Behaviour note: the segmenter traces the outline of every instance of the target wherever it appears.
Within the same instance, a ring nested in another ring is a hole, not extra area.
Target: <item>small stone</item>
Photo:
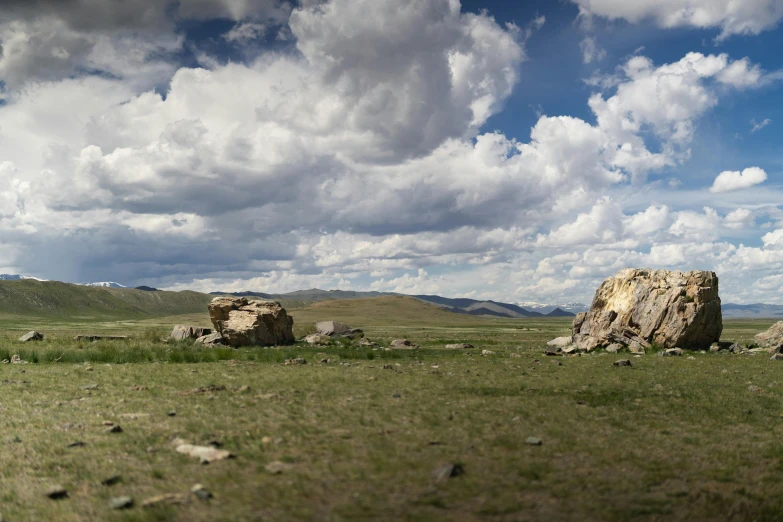
[[[94,367],[88,366],[86,368],[85,366],[85,371],[94,371],[93,368]]]
[[[264,468],[267,472],[273,475],[278,475],[290,470],[292,467],[290,464],[279,461],[275,461],[267,464]]]
[[[167,414],[168,417],[175,417],[177,415],[176,411],[169,411]]]
[[[628,359],[621,359],[623,360],[618,360],[613,363],[614,366],[619,367],[631,367],[633,366],[630,360]]]
[[[113,425],[105,430],[106,433],[121,433],[124,431],[120,425]]]
[[[196,484],[191,488],[191,492],[201,501],[207,501],[213,497],[212,493],[208,490],[201,484]]]
[[[270,436],[263,436],[261,440],[262,445],[269,445],[273,443],[274,439]]]
[[[186,498],[184,495],[174,494],[161,494],[163,495],[158,495],[145,499],[140,505],[145,508],[158,506],[164,504],[171,505],[180,504],[184,502]]]
[[[86,443],[82,441],[76,441],[67,445],[67,448],[71,448],[82,447],[86,446]]]
[[[106,486],[112,486],[116,484],[121,480],[121,476],[119,475],[113,475],[101,481],[101,485]]]
[[[99,388],[99,385],[97,384],[91,384],[83,386],[82,385],[81,389],[86,390],[94,390]]]
[[[439,482],[463,475],[465,472],[463,466],[459,464],[451,463],[447,463],[433,470],[432,474],[435,481]]]
[[[481,355],[484,356],[490,356],[495,355],[495,352],[488,350],[482,350]]]
[[[544,442],[539,438],[532,436],[530,437],[529,437],[525,440],[525,444],[535,446],[541,446]]]
[[[118,510],[127,509],[133,506],[133,501],[132,497],[128,496],[120,496],[118,497],[112,497],[109,501],[109,507],[114,510]]]
[[[68,493],[66,489],[59,485],[50,487],[46,490],[45,494],[48,498],[53,499],[62,499],[68,497]]]
[[[624,347],[623,345],[616,343],[615,343],[606,347],[606,352],[611,353],[617,353],[623,349]]]
[[[693,356],[690,356],[686,358],[689,360],[695,360],[697,359]]]
[[[783,360],[783,353],[777,353],[773,355],[772,354],[771,360]]]
[[[391,370],[395,368],[390,364],[384,364],[383,367],[384,370]]]
[[[455,350],[468,349],[472,349],[475,347],[471,344],[467,343],[460,343],[456,344],[449,344],[445,345],[444,349]]]
[[[519,354],[517,353],[510,353],[509,356],[510,358],[514,358],[518,359],[523,357]]]
[[[397,393],[395,393],[391,396],[394,398],[401,398],[401,394]]]
[[[547,349],[544,354],[545,356],[550,357],[555,357],[560,356],[560,353],[558,351],[551,349]]]
[[[672,349],[667,349],[661,352],[660,353],[662,357],[664,357],[683,356],[684,352],[681,348],[670,348]]]

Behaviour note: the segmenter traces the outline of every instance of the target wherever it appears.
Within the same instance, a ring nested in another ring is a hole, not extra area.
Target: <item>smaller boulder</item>
[[[645,348],[638,342],[635,341],[631,342],[629,346],[629,350],[631,354],[638,355],[644,355],[645,353]]]
[[[623,360],[618,360],[613,363],[614,366],[619,367],[631,367],[633,366],[630,360],[626,359],[621,359]]]
[[[36,331],[31,331],[26,334],[20,337],[19,340],[21,342],[40,341],[44,341],[44,335]]]
[[[390,344],[391,349],[395,349],[414,350],[419,348],[419,345],[412,342],[406,339],[395,339]]]
[[[469,349],[473,349],[474,347],[473,345],[466,343],[460,343],[456,344],[449,344],[445,345],[444,349],[454,350]]]
[[[572,344],[572,336],[566,337],[559,337],[547,342],[547,346],[554,348],[564,348]]]
[[[364,337],[363,331],[360,329],[352,329],[346,324],[335,321],[322,321],[315,324],[317,334],[333,338],[338,337],[352,339],[356,339]]]
[[[617,353],[623,349],[624,349],[624,346],[618,343],[614,343],[606,347],[606,352],[611,353]]]
[[[215,332],[200,337],[195,340],[195,343],[204,345],[205,346],[222,346],[227,345],[225,340],[219,332]]]
[[[679,356],[683,356],[684,352],[681,348],[670,348],[672,349],[667,349],[661,352],[660,351],[661,356],[666,357]]]
[[[358,344],[359,346],[378,347],[378,343],[373,342],[367,338],[363,338],[359,340]]]
[[[754,338],[759,347],[769,349],[776,349],[781,346],[783,346],[783,320],[775,324],[764,332],[757,334]]]

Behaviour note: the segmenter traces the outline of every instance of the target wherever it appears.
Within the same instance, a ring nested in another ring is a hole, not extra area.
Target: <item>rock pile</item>
[[[625,269],[613,277],[606,279],[596,292],[590,311],[577,315],[573,323],[573,343],[579,350],[587,351],[616,344],[648,348],[653,344],[665,349],[677,347],[694,350],[707,350],[713,342],[719,341],[722,330],[722,320],[720,299],[718,295],[718,278],[714,272],[694,271],[684,273],[677,271],[634,269]]]
[[[293,320],[279,303],[268,301],[249,300],[243,297],[217,297],[209,304],[209,313],[212,323],[225,344],[233,347],[248,346],[272,346],[294,343],[293,326]]]

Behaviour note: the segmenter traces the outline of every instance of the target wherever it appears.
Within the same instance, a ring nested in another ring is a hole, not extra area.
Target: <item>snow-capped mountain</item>
[[[47,281],[47,280],[25,275],[15,274],[0,274],[0,281],[9,281],[26,280]]]
[[[92,283],[83,283],[82,286],[106,287],[111,288],[128,288],[124,285],[120,284],[116,282],[94,282]]]
[[[587,312],[591,306],[582,303],[574,302],[559,304],[548,304],[533,302],[517,302],[517,306],[524,308],[528,310],[544,314],[547,314],[559,308],[561,310],[575,314],[582,312]]]

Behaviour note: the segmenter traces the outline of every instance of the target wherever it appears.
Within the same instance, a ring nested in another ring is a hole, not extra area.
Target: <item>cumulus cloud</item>
[[[658,25],[665,28],[681,27],[718,28],[722,31],[717,39],[721,40],[733,35],[748,34],[756,34],[772,29],[778,25],[783,17],[783,2],[776,0],[737,1],[733,0],[637,0],[633,1],[619,0],[571,0],[578,5],[585,15],[605,17],[612,20],[623,19],[636,24],[645,19],[651,19]]]
[[[717,176],[709,192],[716,193],[729,192],[749,188],[767,181],[767,175],[765,171],[758,167],[751,167],[740,171],[724,171]]]
[[[168,58],[185,44],[165,28],[141,38],[130,25],[107,40],[101,30],[81,26],[64,14],[42,19],[18,15],[14,22],[26,35],[38,30],[41,46],[20,35],[18,48],[0,61],[12,83],[0,108],[0,175],[5,182],[0,190],[0,267],[68,280],[113,280],[175,289],[285,291],[314,286],[438,293],[497,299],[586,299],[603,277],[627,265],[679,266],[697,257],[713,267],[735,255],[736,248],[721,239],[751,226],[764,213],[748,205],[724,202],[696,211],[691,203],[634,203],[632,196],[651,174],[686,162],[697,122],[730,93],[763,85],[768,73],[748,60],[692,53],[670,64],[656,64],[641,55],[628,59],[606,82],[597,82],[587,103],[591,118],[543,114],[524,138],[486,131],[486,122],[503,108],[517,83],[524,80],[525,41],[543,19],[534,20],[526,29],[497,23],[488,13],[466,13],[450,0],[338,0],[302,3],[294,10],[276,2],[180,2],[176,17],[223,17],[237,22],[225,37],[240,46],[278,22],[268,10],[281,9],[296,52],[262,52],[250,60],[227,63],[214,59],[207,68],[181,67]],[[165,91],[150,89],[156,78],[167,78]],[[48,50],[58,46],[65,51],[52,59]]]

